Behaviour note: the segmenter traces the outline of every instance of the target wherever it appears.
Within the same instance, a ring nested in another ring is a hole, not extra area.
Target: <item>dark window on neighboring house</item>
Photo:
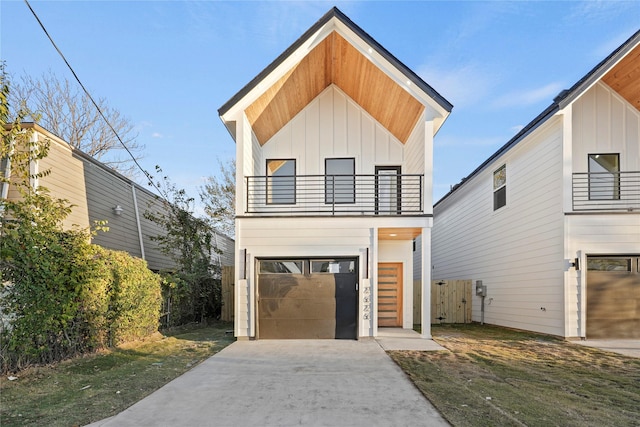
[[[588,160],[589,176],[589,200],[620,200],[620,171],[619,154],[615,154],[589,154]]]
[[[296,204],[296,172],[295,159],[268,159],[266,166],[267,171],[266,194],[266,198],[267,204]]]
[[[9,176],[9,174],[7,170],[7,166],[9,162],[7,158],[0,158],[0,178],[4,179],[5,178]],[[4,182],[0,182],[0,198],[4,196],[5,196],[5,192],[8,192],[8,183]]]
[[[355,203],[355,158],[335,158],[333,159],[325,159],[325,204],[351,204]]]
[[[503,165],[493,173],[493,207],[494,211],[497,210],[506,205],[506,165]]]

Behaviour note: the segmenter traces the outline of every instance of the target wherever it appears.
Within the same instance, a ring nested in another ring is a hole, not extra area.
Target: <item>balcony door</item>
[[[375,188],[375,204],[376,214],[401,214],[401,166],[375,166],[376,177]]]

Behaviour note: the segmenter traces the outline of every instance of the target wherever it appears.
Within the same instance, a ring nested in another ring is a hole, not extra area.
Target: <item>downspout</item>
[[[139,241],[141,253],[141,258],[146,261],[145,254],[144,245],[142,232],[141,228],[140,217],[137,200],[135,188],[134,184],[131,185],[132,190],[133,200],[137,226]]]

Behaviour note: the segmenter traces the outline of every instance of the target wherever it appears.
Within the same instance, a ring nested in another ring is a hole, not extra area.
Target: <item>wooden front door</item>
[[[402,327],[402,303],[403,263],[378,263],[378,327]]]

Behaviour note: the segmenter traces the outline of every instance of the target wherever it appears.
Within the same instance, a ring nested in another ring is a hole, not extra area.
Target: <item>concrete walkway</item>
[[[430,339],[423,339],[419,333],[411,329],[391,328],[379,328],[376,340],[384,350],[388,351],[397,350],[433,351],[448,351],[447,349]]]
[[[358,341],[334,340],[269,340],[236,342],[118,415],[95,423],[91,426],[358,426],[445,426],[449,425],[410,381],[399,367],[387,356],[381,345],[402,347],[400,337],[383,337],[379,343],[371,338]],[[404,339],[407,345],[416,346],[421,341],[437,345],[430,340],[420,340],[415,332]]]
[[[589,347],[592,347],[611,352],[617,353],[631,357],[640,358],[640,339],[588,339],[586,340],[581,340],[569,341],[572,343]]]

